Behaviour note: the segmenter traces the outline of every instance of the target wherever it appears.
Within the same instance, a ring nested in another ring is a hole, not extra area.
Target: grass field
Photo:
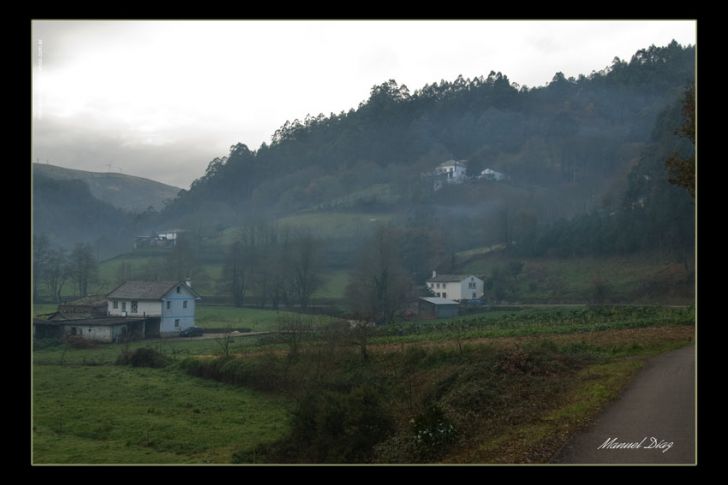
[[[692,308],[631,307],[595,308],[591,307],[494,311],[443,321],[412,322],[376,328],[368,342],[370,360],[362,364],[357,340],[345,334],[312,335],[303,340],[297,358],[290,359],[290,346],[264,337],[235,337],[226,360],[218,339],[137,341],[129,344],[129,350],[150,346],[170,358],[173,364],[163,369],[133,368],[113,365],[125,346],[106,343],[90,349],[73,349],[61,344],[37,345],[33,354],[34,456],[35,463],[184,463],[281,462],[271,451],[290,442],[301,456],[288,457],[292,461],[315,462],[328,459],[321,451],[350,443],[324,433],[327,445],[314,445],[327,415],[319,414],[304,434],[290,435],[296,424],[291,419],[303,392],[335,394],[333,416],[348,415],[352,389],[374,385],[396,429],[372,451],[371,460],[378,462],[510,463],[546,463],[553,452],[615,397],[648,357],[691,343],[694,336],[694,316]],[[411,421],[424,413],[428,403],[438,405],[457,431],[455,437],[424,454],[414,438]],[[200,307],[208,324],[255,322],[260,330],[274,325],[276,312],[226,307]]]
[[[278,311],[271,309],[241,308],[223,305],[202,305],[196,307],[196,325],[203,328],[225,329],[229,327],[234,330],[247,329],[254,331],[269,331],[276,330],[280,321],[296,317],[301,314],[282,310]],[[34,316],[50,313],[57,310],[57,304],[34,304]],[[304,316],[314,324],[333,321],[332,317],[324,315],[316,315],[314,316]]]
[[[523,262],[521,273],[508,281],[510,289],[503,300],[512,303],[587,303],[592,300],[596,286],[601,285],[604,303],[671,304],[691,304],[694,300],[694,278],[681,264],[669,261],[655,253],[615,257],[591,258],[585,257],[563,258],[513,258],[500,245],[489,246],[457,252],[455,272],[478,275],[487,281],[496,268],[506,269],[511,262]],[[322,284],[312,296],[315,303],[338,303],[343,301],[350,272],[342,267],[350,263],[347,257],[357,249],[357,235],[368,234],[377,224],[391,222],[397,217],[392,214],[332,212],[309,212],[286,217],[278,221],[282,226],[308,230],[324,240],[324,252],[337,261],[335,268],[325,268],[322,274]],[[161,263],[167,253],[158,250],[150,252],[131,252],[100,263],[98,281],[93,282],[89,290],[91,294],[106,294],[118,285],[118,268],[123,263],[131,264],[133,273],[141,274],[145,265]],[[217,303],[227,295],[220,295],[220,283],[223,268],[220,262],[206,262],[201,265],[202,273],[193,280],[193,287],[204,297],[213,297]],[[76,290],[71,282],[67,282],[62,291],[62,297],[74,297]],[[491,303],[494,299],[493,291],[486,286],[484,298]],[[221,235],[229,239],[236,229],[228,228]],[[45,288],[41,288],[42,301],[47,301],[49,296]],[[253,290],[248,295],[255,302],[256,296]]]
[[[396,216],[390,213],[335,212],[306,212],[282,218],[277,222],[282,226],[286,226],[292,229],[308,231],[323,239],[333,239],[350,238],[358,235],[367,234],[378,225],[393,221]]]
[[[561,258],[510,259],[497,252],[471,261],[458,268],[458,273],[469,273],[489,277],[495,267],[503,267],[512,261],[521,261],[525,264],[520,274],[514,279],[515,293],[509,300],[532,303],[582,303],[590,301],[596,279],[605,283],[605,301],[627,303],[655,303],[688,304],[694,302],[694,293],[689,274],[681,264],[667,261],[654,254],[646,254],[618,257],[590,258],[583,257]]]
[[[300,316],[294,312],[247,308],[239,308],[231,306],[209,306],[199,305],[196,311],[196,325],[202,328],[216,328],[249,329],[253,331],[269,331],[276,330],[280,321]],[[305,317],[313,322],[324,322],[332,321],[331,317],[323,315]]]
[[[229,463],[234,450],[254,447],[282,436],[287,428],[287,403],[280,398],[189,376],[173,369],[154,369],[113,366],[34,365],[33,379],[33,462],[37,463]]]
[[[694,309],[690,307],[678,308],[637,306],[596,308],[582,307],[559,307],[544,309],[502,310],[492,310],[476,314],[445,319],[405,322],[381,327],[373,331],[373,341],[386,343],[453,340],[461,339],[517,337],[538,335],[543,336],[566,334],[580,334],[622,329],[682,325],[693,325],[695,320]]]
[[[337,271],[328,271],[323,274],[323,283],[319,289],[315,291],[311,298],[315,299],[319,298],[326,299],[343,299],[345,295],[345,289],[349,282],[349,271],[339,270]]]
[[[74,348],[64,344],[49,342],[36,342],[36,348],[33,354],[33,363],[40,365],[53,365],[57,364],[70,365],[113,365],[125,346],[121,344],[100,344],[92,348]],[[222,351],[222,338],[190,339],[150,339],[130,342],[127,348],[131,351],[144,347],[152,348],[175,361],[191,356],[200,355],[220,355]],[[248,337],[233,337],[228,351],[244,355],[259,348],[259,338],[255,336]]]
[[[231,361],[212,358],[185,360],[182,365],[192,374],[254,388],[277,389],[281,394],[320,393],[339,396],[320,401],[317,408],[303,408],[306,418],[292,425],[292,433],[273,446],[257,450],[261,462],[348,462],[346,456],[330,451],[334,445],[345,449],[351,442],[331,433],[324,423],[335,417],[357,412],[357,407],[347,410],[353,392],[375,384],[382,408],[367,415],[367,423],[395,422],[395,431],[375,446],[367,460],[388,463],[546,463],[575,431],[586,425],[607,404],[618,396],[622,388],[651,356],[689,344],[694,336],[693,325],[665,325],[624,329],[612,328],[586,333],[516,335],[468,339],[461,348],[456,342],[428,340],[393,343],[370,341],[367,364],[361,362],[356,344],[342,341],[339,348],[310,342],[293,361],[287,360],[286,352],[249,354]],[[423,442],[416,427],[431,406],[439,408],[442,413],[428,433],[451,426],[454,432],[447,440]],[[354,427],[351,439],[361,433]]]

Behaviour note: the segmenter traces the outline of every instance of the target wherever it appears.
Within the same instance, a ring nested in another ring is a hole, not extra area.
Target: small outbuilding
[[[44,320],[34,318],[35,338],[61,338],[69,336],[76,336],[91,340],[110,343],[120,341],[141,339],[147,336],[147,324],[155,322],[158,329],[158,318],[135,318],[113,317],[105,317],[101,318],[61,319]]]
[[[455,301],[439,297],[421,297],[418,302],[418,313],[420,318],[429,318],[436,319],[453,317],[459,315],[459,304]]]

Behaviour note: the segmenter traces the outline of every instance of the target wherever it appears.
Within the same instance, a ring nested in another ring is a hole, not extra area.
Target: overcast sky
[[[500,70],[513,82],[532,87],[547,84],[558,70],[571,77],[607,67],[615,56],[628,60],[639,49],[653,45],[664,46],[674,39],[684,45],[697,43],[695,21],[548,21],[111,21],[33,21],[33,161],[92,171],[112,171],[141,176],[186,188],[203,173],[211,158],[228,154],[230,145],[241,142],[256,150],[284,121],[316,114],[346,111],[368,98],[370,87],[392,78],[407,85],[412,92],[427,83],[455,79],[459,74],[470,78]]]

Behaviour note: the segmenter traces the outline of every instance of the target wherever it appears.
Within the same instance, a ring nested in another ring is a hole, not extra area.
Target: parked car
[[[193,326],[185,329],[180,332],[180,336],[183,337],[191,337],[202,336],[204,332],[201,328]]]

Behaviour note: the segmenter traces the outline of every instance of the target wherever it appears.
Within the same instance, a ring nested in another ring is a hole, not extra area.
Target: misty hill
[[[128,228],[130,217],[127,213],[95,198],[84,181],[78,180],[57,179],[48,177],[41,173],[36,173],[33,178],[33,231],[35,235],[44,234],[56,245],[68,248],[79,242],[92,243],[104,240],[106,246],[117,243]]]
[[[175,198],[180,188],[168,185],[141,177],[115,173],[101,173],[70,169],[52,165],[33,163],[33,169],[34,175],[40,174],[48,178],[56,180],[81,180],[87,185],[92,196],[117,208],[132,212],[142,212],[151,206],[156,210],[162,210],[163,202]]]
[[[133,242],[135,234],[144,234],[154,227],[153,221],[158,212],[151,211],[135,214],[125,211],[98,199],[92,194],[86,182],[78,179],[68,179],[47,177],[42,171],[36,171],[33,178],[33,190],[32,211],[34,236],[45,235],[54,246],[59,246],[69,250],[77,243],[90,243],[96,248],[97,256],[103,259],[129,250]]]
[[[492,72],[486,77],[435,82],[414,92],[392,80],[373,87],[368,99],[346,113],[312,116],[286,123],[272,136],[272,142],[252,151],[242,143],[232,146],[229,154],[211,161],[205,174],[179,195],[162,215],[191,224],[252,216],[268,218],[304,211],[335,209],[343,203],[346,210],[380,210],[405,212],[418,206],[434,207],[448,216],[464,211],[470,216],[501,206],[515,207],[540,223],[582,213],[614,195],[646,146],[658,114],[674,101],[694,77],[694,48],[673,44],[639,50],[628,62],[616,58],[606,69],[570,79],[558,72],[547,86],[533,88],[518,86],[501,73]],[[475,175],[486,167],[509,175],[509,182],[462,185],[433,193],[431,183],[419,176],[449,159],[468,160],[468,174]]]

